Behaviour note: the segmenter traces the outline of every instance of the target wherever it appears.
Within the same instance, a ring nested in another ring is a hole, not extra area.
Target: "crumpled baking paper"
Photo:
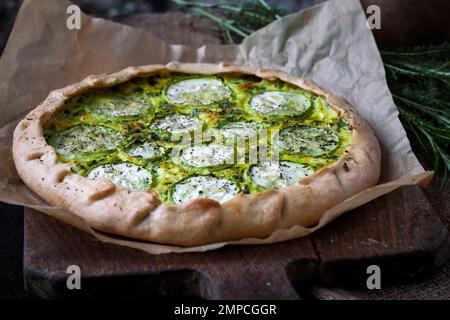
[[[69,30],[66,25],[67,9],[71,3],[64,0],[24,0],[0,64],[0,201],[29,207],[43,212],[93,234],[99,240],[140,249],[153,254],[180,252],[205,251],[221,247],[227,244],[259,244],[277,242],[306,235],[320,228],[343,213],[404,185],[415,184],[425,184],[432,178],[432,172],[424,171],[414,154],[398,117],[398,113],[386,83],[384,68],[371,31],[367,28],[365,15],[358,0],[332,0],[288,16],[276,21],[246,38],[241,45],[206,45],[199,48],[168,44],[144,30],[81,14],[81,30]],[[375,131],[382,148],[382,175],[379,185],[361,192],[327,211],[322,217],[319,224],[313,228],[298,226],[276,231],[266,239],[247,239],[186,248],[124,239],[93,230],[79,217],[65,209],[48,206],[20,180],[15,168],[11,154],[12,134],[16,124],[22,117],[46,98],[50,91],[81,80],[88,75],[113,72],[131,66],[166,63],[171,61],[190,62],[227,62],[278,69],[294,75],[309,78],[324,88],[348,100],[359,112]]]

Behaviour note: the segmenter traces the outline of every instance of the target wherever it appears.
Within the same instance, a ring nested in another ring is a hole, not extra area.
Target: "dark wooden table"
[[[230,246],[212,252],[184,254],[150,255],[133,249],[106,244],[98,241],[89,235],[35,211],[25,210],[24,249],[24,274],[27,291],[33,295],[44,298],[90,298],[116,296],[128,298],[139,297],[182,296],[219,299],[233,298],[282,299],[298,299],[302,297],[331,298],[350,298],[370,294],[366,288],[367,266],[374,264],[381,266],[383,286],[426,277],[436,272],[448,260],[448,242],[447,229],[422,191],[419,187],[404,187],[352,211],[310,236],[277,244],[258,246]],[[167,41],[199,46],[205,43],[220,43],[220,35],[213,31],[209,22],[202,19],[194,20],[180,13],[137,15],[121,21],[150,31]],[[68,290],[66,286],[67,267],[74,264],[80,266],[82,273],[82,290]],[[343,286],[353,289],[344,292],[340,289],[327,289],[326,286]]]

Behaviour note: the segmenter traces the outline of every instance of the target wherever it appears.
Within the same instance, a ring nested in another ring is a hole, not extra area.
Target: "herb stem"
[[[384,50],[380,50],[380,53],[383,55],[396,56],[394,57],[403,56],[419,56],[437,54],[445,53],[450,51],[448,48],[443,48],[441,49],[436,49],[424,50],[416,52],[401,52]]]
[[[217,23],[226,29],[237,34],[238,35],[244,38],[250,35],[232,25],[230,22],[225,19],[221,18],[218,17],[201,8],[193,8],[192,10],[209,19]]]
[[[389,68],[401,73],[409,75],[414,76],[420,75],[420,73],[405,69],[402,68],[388,63],[386,62],[384,62],[384,65]]]
[[[214,8],[226,10],[238,13],[242,10],[241,6],[234,6],[224,3],[206,3],[194,1],[176,0],[170,0],[179,6],[194,7],[210,9],[214,9]]]
[[[442,66],[438,69],[428,68],[424,68],[418,67],[414,65],[405,63],[396,65],[389,64],[391,63],[384,62],[384,65],[389,68],[401,73],[413,76],[420,76],[427,75],[431,76],[436,77],[450,78],[450,72],[442,71],[438,70],[443,68],[441,67],[446,67],[447,63]]]
[[[398,95],[394,93],[391,95],[396,99],[400,100],[410,105],[417,107],[418,109],[431,115],[435,115],[435,113],[439,113],[444,115],[445,116],[450,116],[446,111],[433,108],[419,103],[414,101]]]

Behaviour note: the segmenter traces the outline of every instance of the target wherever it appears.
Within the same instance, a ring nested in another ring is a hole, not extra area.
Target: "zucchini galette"
[[[368,126],[344,100],[325,91],[309,81],[272,70],[222,64],[171,64],[131,67],[114,74],[91,76],[80,82],[52,92],[44,102],[28,114],[17,126],[14,137],[13,153],[18,172],[28,186],[50,204],[66,208],[82,218],[93,228],[108,233],[165,244],[189,246],[253,237],[266,237],[276,230],[298,225],[309,227],[316,225],[325,211],[357,193],[377,183],[380,173],[380,149],[374,134]]]

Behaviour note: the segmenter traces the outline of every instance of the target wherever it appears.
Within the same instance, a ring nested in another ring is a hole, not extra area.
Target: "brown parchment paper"
[[[326,2],[301,12],[284,17],[246,38],[240,46],[208,45],[198,48],[168,44],[143,30],[88,16],[82,14],[81,30],[70,30],[66,27],[67,7],[72,4],[64,0],[24,0],[0,64],[0,201],[33,208],[93,234],[99,240],[140,249],[153,254],[180,252],[205,251],[221,247],[227,244],[259,244],[276,242],[303,236],[315,231],[345,212],[404,185],[415,184],[425,184],[432,178],[432,172],[424,171],[412,151],[386,83],[382,62],[371,32],[367,27],[364,13],[358,0],[335,0]],[[279,69],[294,75],[307,77],[326,89],[347,99],[371,126],[378,136],[382,149],[382,175],[379,185],[361,192],[327,211],[322,217],[319,224],[313,228],[298,226],[276,231],[266,239],[247,239],[187,248],[128,240],[92,230],[81,218],[66,210],[47,205],[20,180],[14,166],[11,150],[13,130],[19,119],[45,99],[50,91],[81,80],[91,74],[114,72],[129,66],[163,63],[172,61],[191,62],[227,62]]]

